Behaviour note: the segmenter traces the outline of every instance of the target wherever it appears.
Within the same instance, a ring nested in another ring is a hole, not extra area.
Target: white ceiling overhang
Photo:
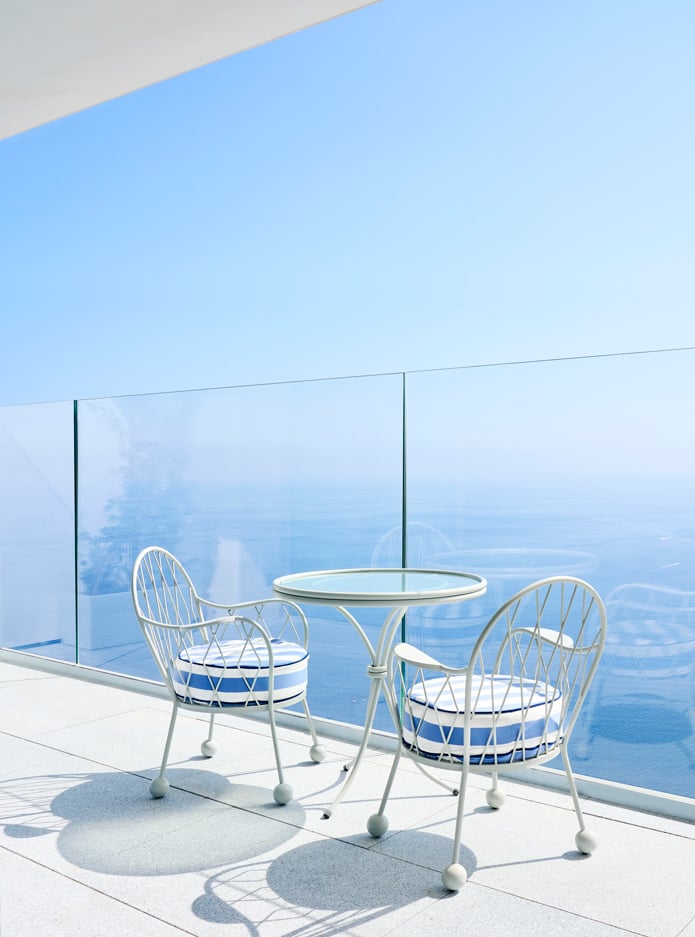
[[[0,140],[24,131],[343,14],[370,5],[378,0],[2,0],[0,7]]]

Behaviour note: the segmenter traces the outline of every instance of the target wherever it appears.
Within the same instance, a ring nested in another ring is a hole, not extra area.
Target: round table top
[[[273,590],[277,595],[319,604],[340,605],[386,606],[390,607],[434,604],[459,601],[483,595],[487,587],[486,579],[476,574],[449,570],[364,568],[359,569],[325,570],[293,574],[276,579],[273,583]]]

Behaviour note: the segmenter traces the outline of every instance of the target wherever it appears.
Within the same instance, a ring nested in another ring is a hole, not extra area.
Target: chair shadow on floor
[[[0,784],[0,823],[6,835],[16,840],[52,836],[62,858],[74,868],[109,875],[136,878],[182,876],[178,896],[197,918],[206,922],[239,926],[255,937],[269,919],[281,920],[288,933],[330,937],[387,916],[391,927],[392,915],[426,895],[437,898],[442,892],[432,876],[411,864],[396,862],[374,848],[366,848],[366,835],[359,833],[351,842],[303,833],[307,813],[297,801],[281,807],[274,803],[271,788],[231,783],[222,775],[184,767],[170,769],[171,788],[168,798],[153,800],[148,793],[149,770],[140,774],[110,771],[27,776]],[[198,796],[187,789],[197,780],[205,785],[206,795]],[[202,873],[203,891],[200,876],[186,879],[187,873]],[[311,835],[311,841],[300,843],[304,835]]]
[[[398,912],[405,910],[404,919],[412,917],[407,907],[424,897],[437,898],[446,897],[436,881],[436,875],[414,865],[398,862],[372,848],[365,848],[365,837],[360,834],[351,840],[323,839],[296,846],[269,860],[235,864],[213,875],[206,881],[204,893],[193,902],[192,909],[196,916],[208,922],[243,925],[252,937],[261,933],[261,926],[273,920],[282,921],[284,932],[298,937],[304,933],[317,937],[336,937],[373,923],[388,916],[388,930],[397,925]],[[420,843],[427,834],[417,834]]]
[[[411,917],[408,906],[422,899],[456,900],[455,894],[442,887],[438,871],[450,855],[451,836],[421,829],[403,830],[386,838],[377,846],[363,834],[336,840],[328,839],[293,846],[275,858],[248,863],[237,863],[207,878],[203,894],[193,901],[192,909],[196,916],[210,923],[243,925],[251,937],[256,937],[270,920],[282,921],[285,933],[298,937],[305,933],[315,937],[336,937],[388,917],[388,930],[397,929],[398,916]],[[574,851],[553,855],[540,855],[508,862],[479,865],[475,852],[462,845],[460,858],[470,876],[476,871],[520,865],[544,865],[556,861],[581,861],[587,858]],[[470,813],[493,814],[489,807],[476,807]]]
[[[184,789],[191,770],[171,770],[172,789],[170,798],[154,801],[148,794],[148,777],[122,772],[49,775],[14,779],[0,786],[0,821],[6,835],[16,839],[54,834],[61,857],[78,868],[114,875],[133,876],[176,875],[249,860],[291,840],[304,825],[305,811],[297,802],[279,808],[274,804],[272,790],[230,782],[226,777],[205,771],[205,782],[214,795],[198,796],[177,786],[178,781]],[[281,823],[259,811],[283,810]],[[195,849],[191,844],[191,829],[196,830]]]

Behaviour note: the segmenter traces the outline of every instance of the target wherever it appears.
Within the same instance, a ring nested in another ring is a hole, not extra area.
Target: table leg
[[[405,609],[395,609],[389,613],[382,627],[376,658],[367,668],[367,674],[371,682],[367,705],[364,730],[358,751],[349,769],[348,775],[330,806],[324,810],[323,819],[329,819],[347,792],[351,785],[365,751],[368,745],[380,695],[383,691],[390,711],[393,717],[393,705],[388,693],[386,682],[388,671],[388,656],[396,628],[405,613]],[[356,624],[352,616],[341,609],[352,622]]]

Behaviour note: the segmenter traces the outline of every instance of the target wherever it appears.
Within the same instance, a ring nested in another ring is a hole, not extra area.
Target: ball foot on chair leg
[[[450,891],[458,891],[463,887],[467,879],[467,873],[463,866],[459,864],[452,864],[445,869],[442,873],[442,881],[445,887]]]
[[[204,757],[208,758],[212,758],[216,754],[218,750],[218,746],[216,742],[210,739],[204,741],[201,745],[201,752]]]
[[[500,809],[503,805],[506,799],[506,794],[498,788],[494,788],[486,791],[486,799],[488,806],[492,809]]]
[[[277,784],[273,791],[273,797],[276,803],[280,805],[286,805],[292,800],[293,794],[293,789],[287,782]]]
[[[170,785],[168,781],[165,777],[161,776],[152,781],[149,788],[152,798],[157,799],[164,797],[167,793]]]
[[[320,744],[316,744],[311,746],[310,751],[310,756],[311,760],[315,763],[320,763],[324,761],[327,756],[327,752],[324,746]]]
[[[387,832],[389,825],[388,818],[382,814],[374,814],[369,817],[367,825],[367,830],[370,835],[375,838],[379,838]]]
[[[578,850],[582,853],[588,855],[594,852],[598,845],[598,841],[596,835],[589,829],[579,830],[575,837],[575,842]]]

